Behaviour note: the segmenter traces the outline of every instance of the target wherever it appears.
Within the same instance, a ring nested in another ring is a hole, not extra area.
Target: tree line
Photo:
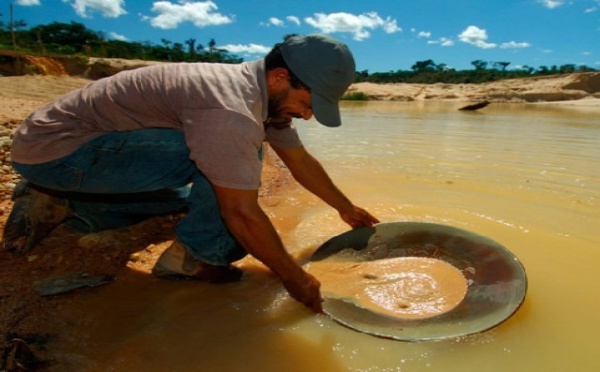
[[[411,66],[411,70],[401,70],[386,72],[369,73],[367,69],[356,73],[356,82],[388,83],[420,83],[424,84],[443,83],[481,83],[505,79],[529,77],[592,71],[596,70],[584,65],[566,64],[559,66],[541,66],[536,68],[529,66],[522,66],[518,68],[507,70],[511,62],[501,61],[490,61],[476,60],[471,62],[475,69],[470,70],[457,70],[449,67],[444,63],[436,64],[432,59],[418,61]]]
[[[194,37],[181,42],[173,42],[162,38],[160,44],[149,42],[132,42],[107,39],[104,33],[88,29],[83,24],[75,22],[67,23],[54,22],[46,25],[40,25],[27,29],[27,23],[21,20],[8,23],[3,22],[0,13],[0,48],[44,55],[79,55],[85,57],[119,58],[179,62],[205,62],[242,63],[243,59],[217,47],[216,41],[211,38],[206,45],[200,44]],[[356,72],[356,82],[391,83],[480,83],[504,79],[592,71],[596,70],[584,65],[567,64],[559,66],[542,66],[538,67],[522,66],[518,68],[508,69],[510,62],[476,60],[471,62],[474,68],[470,70],[457,70],[442,63],[435,63],[432,59],[417,61],[409,70],[370,73],[366,70]]]
[[[12,23],[12,27],[0,21],[0,48],[45,55],[80,55],[91,57],[137,59],[159,61],[186,62],[206,62],[241,63],[243,59],[217,47],[215,39],[210,39],[206,45],[198,43],[194,37],[181,42],[174,42],[164,39],[158,44],[147,42],[132,42],[107,39],[104,33],[88,29],[83,24],[75,22],[67,23],[54,22],[46,25],[40,25],[26,29],[27,25],[24,21],[17,21]]]

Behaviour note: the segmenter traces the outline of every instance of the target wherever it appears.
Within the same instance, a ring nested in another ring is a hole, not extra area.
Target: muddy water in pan
[[[334,129],[322,127],[314,121],[297,123],[305,144],[330,172],[336,183],[359,205],[365,207],[383,221],[424,221],[451,225],[489,237],[511,250],[525,265],[529,281],[528,295],[521,309],[506,322],[488,332],[437,342],[408,343],[381,339],[347,329],[327,317],[313,314],[288,297],[278,281],[251,258],[239,263],[247,272],[242,283],[221,285],[186,282],[165,282],[125,268],[114,283],[86,296],[78,305],[82,321],[65,332],[65,344],[55,346],[71,365],[88,371],[221,371],[462,371],[468,369],[492,371],[595,371],[600,369],[596,343],[600,332],[600,275],[597,269],[600,252],[600,111],[532,105],[493,104],[479,112],[458,112],[456,103],[346,103],[343,108],[344,126]],[[327,239],[348,229],[331,210],[302,189],[294,187],[283,197],[271,200],[267,209],[289,249],[299,259],[306,257]]]

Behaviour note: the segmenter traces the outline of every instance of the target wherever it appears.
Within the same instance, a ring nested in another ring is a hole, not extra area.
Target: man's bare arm
[[[280,238],[270,220],[258,204],[258,195],[257,190],[240,190],[221,187],[213,185],[218,199],[222,215],[230,231],[245,249],[250,254],[262,262],[278,276],[292,297],[316,312],[322,312],[322,299],[319,292],[320,284],[317,279],[303,270],[286,251]]]
[[[309,191],[337,210],[344,221],[354,228],[362,226],[371,226],[380,221],[370,214],[365,210],[354,205],[338,188],[333,182],[321,164],[303,147],[291,149],[281,149],[273,147],[276,152],[289,169],[296,180]]]

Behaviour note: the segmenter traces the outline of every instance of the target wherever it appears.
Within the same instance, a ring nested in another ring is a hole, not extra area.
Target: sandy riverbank
[[[407,84],[403,83],[391,84],[358,83],[351,86],[348,92],[363,92],[373,100],[396,101],[415,101],[432,100],[510,102],[518,102],[563,104],[585,106],[600,106],[600,72],[593,72],[589,73],[571,74],[523,79],[512,79],[480,84]]]

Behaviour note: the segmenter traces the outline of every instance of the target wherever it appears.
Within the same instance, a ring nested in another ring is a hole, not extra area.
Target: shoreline
[[[352,94],[360,93],[375,101],[397,101],[401,102],[422,101],[477,102],[487,101],[491,103],[538,103],[564,105],[589,106],[600,106],[600,72],[589,72],[552,76],[510,79],[478,84],[446,84],[442,83],[428,84],[420,84],[398,83],[378,84],[366,82],[353,83],[346,92]]]
[[[350,86],[347,93],[362,92],[369,98],[366,102],[374,101],[399,102],[445,102],[468,103],[486,101],[493,103],[522,103],[576,108],[600,109],[600,72],[592,73],[563,75],[555,77],[518,79],[479,84],[413,84],[401,83],[389,84],[355,83]],[[93,81],[82,77],[42,75],[0,76],[0,120],[22,120],[37,107],[68,92],[79,88]],[[358,102],[350,99],[342,102]]]

